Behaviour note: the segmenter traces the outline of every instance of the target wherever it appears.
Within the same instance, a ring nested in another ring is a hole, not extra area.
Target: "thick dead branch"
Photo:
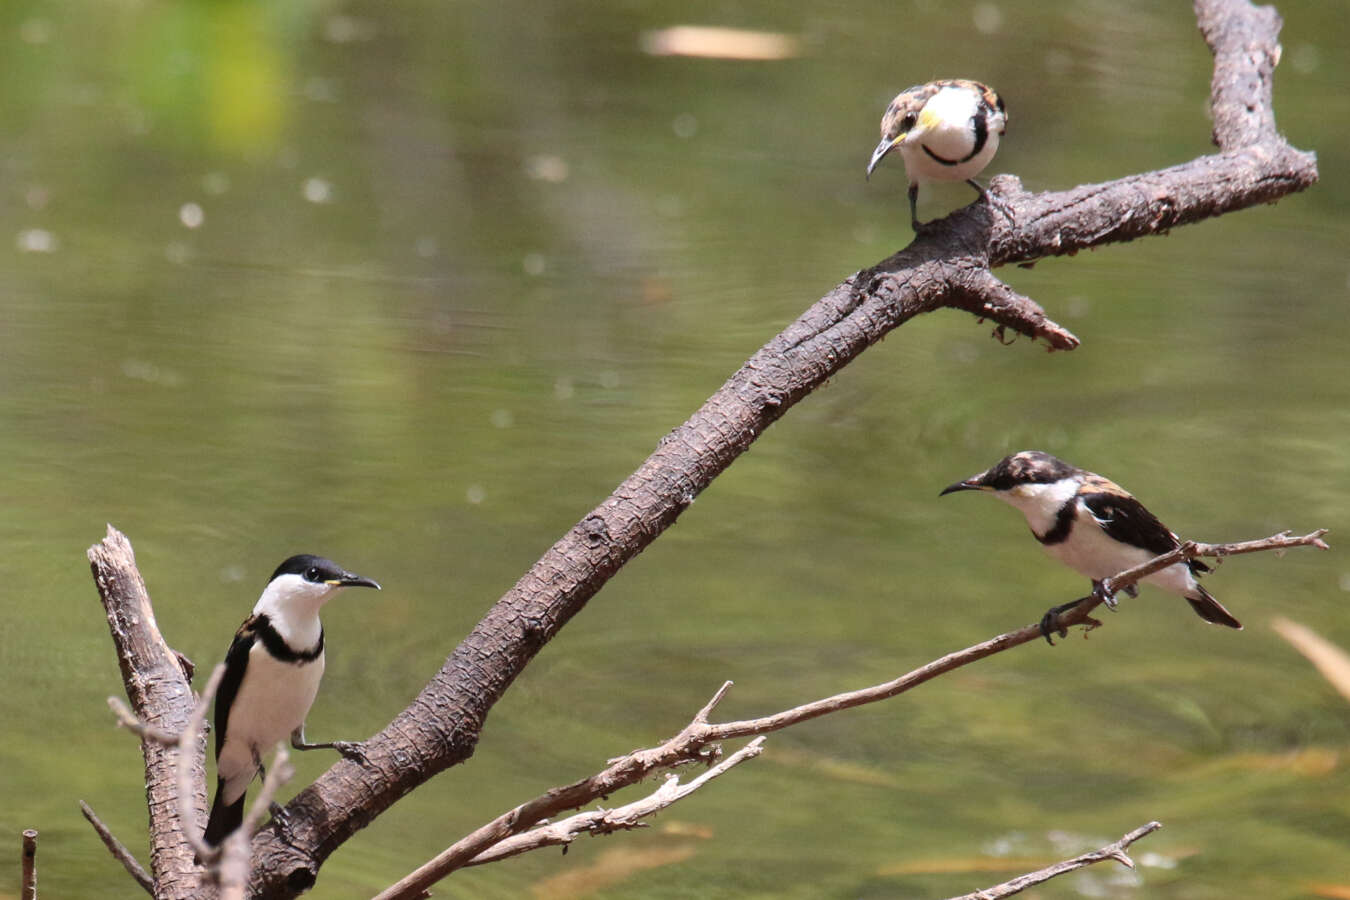
[[[1042,883],[1060,875],[1106,860],[1115,860],[1130,868],[1134,868],[1134,864],[1125,851],[1131,844],[1162,827],[1161,823],[1153,821],[1125,835],[1120,839],[1101,848],[991,887],[958,897],[949,900],[996,900],[1016,894],[1027,888]]]
[[[199,887],[199,873],[186,834],[201,831],[205,816],[205,737],[201,735],[192,749],[194,788],[192,820],[180,824],[176,749],[146,735],[180,735],[193,713],[194,699],[177,654],[167,644],[159,631],[146,587],[136,567],[132,546],[125,536],[109,525],[105,539],[87,550],[93,575],[103,602],[135,721],[144,726],[142,744],[150,821],[151,863],[157,897],[163,900],[189,896]]]
[[[149,895],[154,896],[154,884],[152,878],[125,845],[123,845],[87,804],[81,800],[80,805],[82,813],[113,856]]]
[[[1071,350],[1081,343],[1076,336],[1048,318],[1041,307],[1032,300],[1019,294],[984,269],[976,274],[970,292],[958,294],[952,298],[952,305],[964,309],[982,319],[989,319],[997,323],[996,335],[1002,340],[1002,332],[1006,327],[1032,338],[1044,340],[1050,350]]]
[[[38,831],[34,829],[25,829],[22,833],[21,872],[21,900],[37,900],[37,883],[36,856]]]
[[[1281,47],[1276,39],[1283,23],[1275,7],[1225,3],[1220,0],[1196,0],[1194,7],[1200,30],[1214,57],[1214,66],[1211,84],[1211,114],[1214,124],[1212,138],[1218,148],[1228,150],[1279,139],[1276,129],[1272,99],[1274,70],[1281,56]]]

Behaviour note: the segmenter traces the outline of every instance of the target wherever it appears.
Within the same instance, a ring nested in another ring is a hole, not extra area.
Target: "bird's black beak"
[[[865,177],[870,178],[871,173],[885,156],[896,146],[900,143],[904,136],[903,134],[896,138],[883,138],[874,151],[867,167]]]
[[[983,490],[986,486],[981,482],[982,474],[957,482],[945,488],[940,492],[939,496],[943,496],[950,493],[969,490]]]
[[[372,579],[351,573],[344,572],[340,578],[326,582],[331,585],[345,587],[367,587],[378,590],[382,589],[379,583]]]

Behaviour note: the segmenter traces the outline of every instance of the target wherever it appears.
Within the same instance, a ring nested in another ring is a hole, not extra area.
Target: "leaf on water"
[[[796,37],[777,32],[689,25],[682,25],[646,32],[641,37],[641,47],[646,54],[657,56],[677,56],[745,60],[782,60],[800,55],[800,42]]]

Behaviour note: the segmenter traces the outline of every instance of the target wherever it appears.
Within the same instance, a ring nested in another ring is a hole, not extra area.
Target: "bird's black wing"
[[[250,652],[256,639],[255,624],[256,616],[250,616],[239,628],[227,652],[225,660],[225,671],[215,697],[215,752],[218,759],[224,743],[230,711],[246,672]]]
[[[1143,548],[1156,555],[1168,553],[1179,546],[1179,539],[1136,499],[1127,493],[1106,490],[1090,492],[1086,490],[1078,497],[1109,537],[1121,542]]]
[[[1142,547],[1159,556],[1180,546],[1179,538],[1131,495],[1109,479],[1093,474],[1086,479],[1080,498],[1105,531],[1114,538]],[[1210,567],[1198,559],[1191,559],[1186,563],[1193,574],[1199,574],[1211,571]]]

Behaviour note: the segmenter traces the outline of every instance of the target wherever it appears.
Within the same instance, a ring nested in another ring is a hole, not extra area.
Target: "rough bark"
[[[110,525],[104,540],[88,549],[91,569],[104,606],[132,710],[139,721],[163,733],[178,734],[187,725],[195,704],[183,660],[168,646],[158,628],[145,584],[136,568],[134,554],[127,538]],[[190,897],[199,887],[199,875],[178,814],[177,749],[150,738],[142,738],[147,798],[150,820],[151,866],[157,899]],[[192,768],[195,788],[191,799],[196,820],[185,824],[197,834],[203,829],[206,810],[205,777],[205,733],[194,742]]]

